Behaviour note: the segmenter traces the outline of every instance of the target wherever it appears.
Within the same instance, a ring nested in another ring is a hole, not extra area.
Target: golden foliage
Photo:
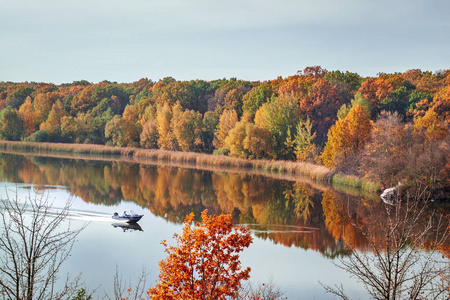
[[[369,119],[367,113],[363,107],[359,105],[357,105],[352,108],[344,119],[337,121],[335,125],[333,125],[328,133],[328,141],[322,155],[323,161],[326,167],[331,168],[336,167],[339,163],[343,162],[353,154],[355,154],[364,147],[365,143],[369,137],[372,127],[371,121]]]
[[[219,123],[215,132],[215,136],[214,141],[213,143],[216,149],[222,148],[224,146],[225,140],[229,132],[235,125],[238,121],[238,117],[236,111],[231,109],[225,109],[220,117],[219,122]]]
[[[425,132],[429,140],[441,140],[445,138],[448,134],[448,130],[440,120],[438,114],[434,111],[430,109],[425,114],[423,117],[417,117],[414,121],[414,132]]]
[[[28,136],[35,132],[37,128],[36,123],[37,123],[34,118],[34,110],[32,105],[32,101],[30,97],[27,97],[25,101],[20,107],[18,113],[18,114],[23,121],[24,123],[25,136]]]

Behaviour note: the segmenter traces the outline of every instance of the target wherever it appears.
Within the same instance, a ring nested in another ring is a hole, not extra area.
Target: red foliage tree
[[[336,121],[337,117],[337,112],[343,103],[342,99],[339,96],[338,90],[336,86],[333,86],[327,81],[319,79],[314,86],[308,96],[304,97],[299,100],[299,106],[302,113],[310,118],[313,124],[313,131],[316,131],[318,140],[322,142],[326,140],[326,136],[329,129]]]
[[[379,112],[381,102],[387,98],[394,89],[389,81],[383,77],[375,78],[369,78],[361,84],[361,86],[358,91],[363,95],[363,97],[370,101],[372,105],[372,118],[374,118]]]
[[[241,281],[249,279],[250,268],[242,269],[238,254],[251,244],[252,240],[249,228],[241,227],[234,227],[231,221],[231,215],[208,216],[206,209],[202,214],[202,221],[191,227],[194,217],[193,213],[186,217],[182,236],[175,234],[174,237],[177,242],[177,246],[167,246],[166,239],[161,243],[166,247],[165,251],[170,255],[159,263],[160,268],[159,283],[147,292],[151,299],[225,299],[235,296],[241,285]]]

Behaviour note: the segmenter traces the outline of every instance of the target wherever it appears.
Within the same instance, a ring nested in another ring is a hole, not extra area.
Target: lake
[[[0,195],[3,200],[6,193],[13,194],[17,192],[20,198],[37,193],[48,194],[55,208],[62,207],[69,198],[73,200],[70,217],[75,225],[90,224],[79,235],[71,256],[64,265],[60,275],[82,273],[82,279],[89,290],[97,289],[96,295],[101,299],[105,292],[112,294],[114,275],[117,267],[124,281],[130,282],[131,288],[144,266],[148,272],[147,287],[154,286],[158,276],[158,262],[165,258],[164,248],[160,243],[164,238],[173,246],[173,233],[181,233],[182,223],[186,215],[193,211],[197,218],[205,208],[211,214],[227,213],[232,215],[234,223],[249,226],[255,241],[241,255],[242,266],[251,266],[251,282],[256,283],[268,282],[271,278],[288,299],[333,299],[332,295],[326,294],[319,282],[332,286],[342,283],[351,298],[367,298],[363,286],[333,264],[346,255],[343,238],[349,238],[359,251],[366,251],[369,247],[360,233],[350,225],[349,216],[368,217],[366,208],[370,207],[372,212],[384,207],[377,194],[362,195],[356,191],[340,191],[326,185],[318,185],[306,180],[298,181],[275,178],[231,170],[214,172],[152,163],[143,164],[135,162],[109,161],[105,159],[77,159],[0,153]],[[110,216],[115,212],[120,213],[131,210],[144,215],[136,228],[121,228]]]

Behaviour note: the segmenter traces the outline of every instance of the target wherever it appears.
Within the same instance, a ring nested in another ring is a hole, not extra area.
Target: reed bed
[[[0,140],[0,149],[17,150],[23,150],[33,152],[65,153],[82,154],[110,155],[122,155],[122,149],[128,149],[101,145],[81,144],[50,143],[23,142],[7,141]]]
[[[285,174],[295,176],[307,177],[313,181],[320,182],[331,182],[334,184],[343,185],[369,191],[376,191],[379,189],[377,184],[371,182],[363,181],[360,177],[338,174],[334,174],[326,167],[309,163],[286,161],[264,160],[251,160],[235,158],[222,155],[216,155],[199,153],[170,151],[157,149],[146,149],[126,147],[117,147],[101,145],[83,144],[45,143],[4,141],[0,139],[0,149],[9,150],[21,150],[29,152],[48,153],[58,153],[79,155],[114,156],[118,156],[126,158],[131,158],[144,159],[156,161],[163,161],[171,163],[182,163],[191,164],[199,167],[204,166],[237,168],[261,171],[268,174]]]
[[[380,188],[378,184],[376,183],[364,180],[359,177],[352,175],[347,175],[341,174],[337,173],[339,174],[334,174],[334,176],[332,176],[332,184],[335,185],[347,186],[350,187],[367,191],[371,192],[375,192],[379,190]]]

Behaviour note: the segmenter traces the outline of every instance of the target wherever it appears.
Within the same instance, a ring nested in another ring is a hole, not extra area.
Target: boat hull
[[[136,215],[134,216],[112,216],[113,219],[116,220],[128,223],[135,223],[139,221],[142,217],[144,215]]]

